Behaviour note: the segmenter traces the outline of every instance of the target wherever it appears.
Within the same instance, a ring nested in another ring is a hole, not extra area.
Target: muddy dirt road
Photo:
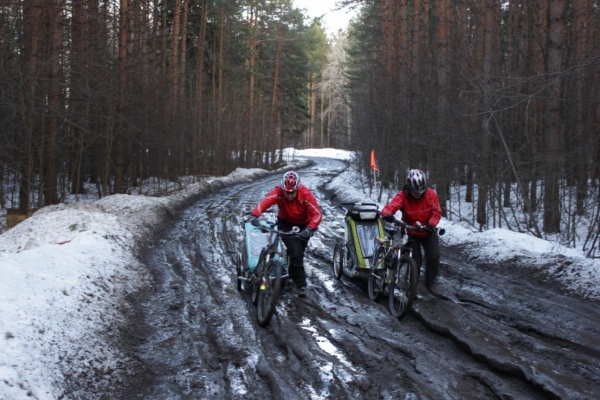
[[[316,158],[314,166],[299,171],[304,184],[313,189],[324,211],[324,221],[310,243],[306,259],[309,288],[307,299],[286,291],[268,328],[259,328],[249,294],[237,291],[231,252],[240,247],[242,217],[265,193],[279,183],[279,175],[226,188],[204,197],[180,215],[173,228],[165,232],[147,252],[144,261],[155,277],[155,287],[130,298],[135,311],[125,335],[125,350],[139,361],[136,375],[118,388],[107,388],[110,398],[135,399],[546,399],[595,399],[600,393],[600,306],[562,293],[558,287],[542,281],[528,271],[509,265],[473,265],[460,249],[443,247],[439,296],[433,296],[424,287],[423,275],[412,313],[400,321],[390,316],[384,298],[378,304],[369,300],[363,282],[342,278],[341,282],[333,279],[330,260],[335,242],[343,237],[343,215],[319,188],[346,168],[344,162]]]

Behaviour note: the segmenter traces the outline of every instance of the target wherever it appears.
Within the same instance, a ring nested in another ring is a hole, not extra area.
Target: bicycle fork
[[[386,257],[386,267],[387,265],[386,271],[385,284],[389,284],[392,282],[394,274],[394,266],[399,256],[399,252],[398,247],[395,246],[388,254]]]
[[[281,262],[285,259],[279,254],[274,252],[268,255],[265,262],[268,266],[271,260],[271,259],[280,261],[279,265],[275,268],[281,268],[281,280],[288,278],[289,276],[288,268],[283,266]],[[260,284],[259,289],[262,291],[266,290],[268,285],[268,280],[271,286],[272,285],[272,281],[276,279],[274,275],[274,269],[272,269],[269,277],[265,275],[260,277]]]

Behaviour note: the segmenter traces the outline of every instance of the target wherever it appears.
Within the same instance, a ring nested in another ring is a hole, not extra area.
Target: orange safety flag
[[[373,149],[371,153],[371,157],[370,168],[372,169],[378,173],[379,173],[379,170],[376,163],[375,158],[375,154]]]

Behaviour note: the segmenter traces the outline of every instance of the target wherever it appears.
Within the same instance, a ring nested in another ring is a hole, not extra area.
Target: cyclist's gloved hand
[[[260,222],[256,216],[252,215],[250,215],[248,220],[253,226],[258,227],[260,226]]]
[[[391,223],[395,221],[395,219],[394,215],[390,214],[385,214],[387,215],[382,215],[382,218],[383,220]]]
[[[301,231],[298,235],[300,239],[307,240],[310,238],[313,232],[313,229],[309,227],[307,227]]]
[[[427,223],[425,226],[427,230],[428,231],[433,232],[435,231],[435,227],[430,223]]]

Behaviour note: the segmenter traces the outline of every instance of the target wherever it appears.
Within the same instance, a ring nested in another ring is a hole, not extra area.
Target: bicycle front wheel
[[[258,324],[263,327],[268,325],[275,310],[276,303],[281,289],[281,266],[279,260],[271,260],[268,265],[263,276],[262,281],[258,282],[259,287],[258,296],[257,316]]]
[[[385,272],[386,274],[385,257],[386,249],[382,246],[378,246],[371,261],[371,272],[368,278],[368,294],[370,299],[374,301],[379,301],[383,294],[385,285]]]
[[[251,300],[253,305],[257,305],[260,285],[265,269],[265,254],[264,249],[259,256],[259,260],[253,274],[251,278],[252,284],[252,291]]]
[[[251,301],[253,305],[256,305],[258,301],[259,288],[260,284],[260,279],[255,279],[251,284]]]
[[[418,281],[418,274],[419,270],[416,261],[410,257],[403,257],[396,261],[394,276],[389,286],[389,310],[391,314],[401,320],[409,311],[416,296]]]

